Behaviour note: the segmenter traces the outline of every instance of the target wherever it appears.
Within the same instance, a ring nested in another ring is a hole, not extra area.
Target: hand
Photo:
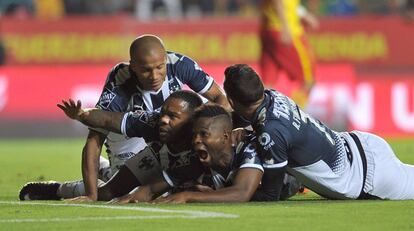
[[[188,193],[190,192],[180,192],[182,193],[178,193],[170,195],[166,197],[160,197],[153,201],[153,203],[166,203],[179,204],[183,204],[187,202],[189,198],[188,197]]]
[[[120,197],[115,198],[108,202],[106,203],[109,204],[121,204],[134,203],[138,203],[138,200],[133,200],[133,196],[131,194],[127,194],[127,195]]]
[[[76,104],[72,99],[69,99],[69,102],[64,100],[62,100],[62,104],[57,104],[57,105],[66,115],[68,117],[75,120],[80,120],[80,116],[84,113],[84,111],[81,107],[81,102],[79,99]]]
[[[237,128],[232,130],[232,145],[233,147],[237,146],[240,142],[244,141],[247,134],[245,129],[243,128]]]
[[[317,17],[312,14],[308,12],[303,18],[302,16],[302,22],[311,29],[315,30],[319,28],[320,24],[319,23],[319,19],[318,21]]]
[[[69,199],[63,200],[69,202],[75,202],[73,203],[80,202],[93,202],[97,201],[87,196],[80,196],[78,197],[77,197]]]
[[[199,185],[195,185],[194,188],[196,190],[200,192],[211,192],[215,190],[210,187],[205,185],[203,185],[197,184]]]

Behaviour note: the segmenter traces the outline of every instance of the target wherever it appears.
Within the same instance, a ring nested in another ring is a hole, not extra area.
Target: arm
[[[260,188],[256,191],[252,197],[251,201],[277,201],[280,199],[281,191],[283,186],[283,182],[285,173],[285,167],[281,168],[267,168],[263,169],[265,170],[264,174],[262,178],[262,183]]]
[[[232,186],[223,188],[215,191],[209,192],[185,192],[174,194],[165,198],[162,198],[156,201],[158,202],[165,203],[175,203],[198,202],[208,202],[212,203],[219,202],[228,202],[232,203],[239,202],[245,202],[249,201],[259,184],[263,174],[261,170],[254,168],[241,168],[235,177],[234,183]]]
[[[226,97],[216,82],[213,82],[213,83],[210,89],[202,95],[210,101],[221,105],[228,111],[232,111],[232,109]]]
[[[113,199],[110,203],[118,203],[123,204],[127,203],[148,202],[154,199],[163,193],[165,193],[170,187],[168,183],[163,179],[160,179],[150,184],[142,186],[140,186],[135,189],[128,194],[122,197]]]
[[[77,120],[87,126],[97,128],[102,128],[117,133],[121,133],[121,124],[123,117],[125,113],[104,111],[104,110],[93,108],[95,109],[82,109],[81,101],[78,100],[76,103],[71,99],[67,101],[62,100],[62,104],[56,104],[62,110],[63,110],[67,117],[72,119]]]
[[[97,199],[97,181],[99,157],[101,152],[102,146],[104,142],[106,137],[104,134],[94,131],[90,130],[82,153],[82,174],[85,187],[86,195],[87,199],[94,201],[98,200]]]
[[[292,36],[290,31],[289,28],[286,16],[285,11],[283,0],[272,0],[272,3],[280,20],[281,24],[281,31],[280,38],[282,43],[287,44],[291,44],[292,42]]]
[[[311,13],[302,5],[300,5],[297,10],[297,13],[300,18],[305,25],[310,27],[310,28],[315,30],[319,28],[319,22],[316,16]]]

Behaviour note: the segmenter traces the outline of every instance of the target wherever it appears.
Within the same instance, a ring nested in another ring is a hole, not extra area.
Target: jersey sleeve
[[[107,111],[122,112],[127,111],[127,109],[129,98],[121,87],[116,85],[116,78],[118,71],[122,68],[124,64],[119,64],[113,68],[109,73],[106,80],[105,84],[98,101],[96,107]]]
[[[159,118],[159,112],[136,111],[137,112],[129,112],[124,114],[121,124],[121,133],[126,136],[131,137],[140,137],[144,138],[148,142],[153,141],[158,138],[157,122]]]
[[[204,173],[204,169],[199,161],[197,154],[191,153],[180,157],[178,157],[173,161],[170,160],[170,164],[168,168],[163,171],[164,178],[171,187],[178,187],[185,183],[190,182],[196,181]]]
[[[258,142],[260,157],[263,163],[263,168],[282,168],[288,164],[288,157],[287,153],[289,145],[290,135],[289,131],[283,124],[273,120],[269,120],[258,133]]]
[[[213,84],[214,81],[213,78],[203,71],[201,67],[194,61],[186,56],[182,56],[179,62],[176,63],[176,71],[177,75],[176,75],[183,84],[187,84],[192,90],[200,94],[203,94],[209,90]]]
[[[262,163],[256,150],[256,144],[252,142],[250,142],[242,148],[242,149],[239,155],[238,153],[239,164],[238,162],[239,168],[239,169],[246,168],[254,168],[259,170],[263,172],[263,168]]]

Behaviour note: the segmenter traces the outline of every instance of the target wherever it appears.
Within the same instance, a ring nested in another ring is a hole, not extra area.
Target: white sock
[[[113,173],[112,168],[111,168],[109,160],[101,156],[100,155],[99,164],[98,178],[105,182],[106,182],[112,177]]]
[[[84,184],[82,180],[77,181],[65,182],[60,185],[57,191],[57,195],[62,198],[65,199],[77,197],[86,195]],[[103,181],[98,179],[98,187],[104,183]]]

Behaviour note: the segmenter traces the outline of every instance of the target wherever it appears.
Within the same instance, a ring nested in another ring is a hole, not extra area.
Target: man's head
[[[133,41],[130,47],[130,67],[137,77],[141,88],[144,90],[156,91],[160,89],[165,79],[166,75],[166,61],[167,63],[166,52],[162,41],[159,37],[152,35],[142,35]]]
[[[203,105],[195,111],[193,118],[193,148],[197,153],[202,164],[215,169],[221,169],[227,167],[232,157],[232,142],[231,138],[232,130],[232,120],[230,115],[221,105]]]
[[[252,68],[245,64],[236,64],[226,68],[225,73],[224,89],[230,104],[236,112],[240,115],[245,116],[251,106],[256,104],[262,100],[264,96],[264,87],[262,82],[260,78],[256,72]]]
[[[159,121],[159,133],[161,142],[166,143],[171,142],[172,140],[177,138],[177,135],[180,135],[182,130],[186,124],[188,124],[196,108],[203,104],[202,100],[196,93],[188,91],[178,91],[171,94],[164,103],[161,109],[161,113]]]

